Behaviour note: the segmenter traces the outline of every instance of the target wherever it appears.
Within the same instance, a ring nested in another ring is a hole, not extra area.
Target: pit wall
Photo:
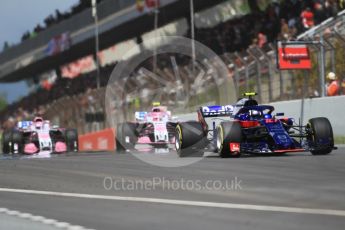
[[[86,134],[82,135],[79,135],[79,151],[114,151],[115,147],[115,130],[109,128],[100,131]]]

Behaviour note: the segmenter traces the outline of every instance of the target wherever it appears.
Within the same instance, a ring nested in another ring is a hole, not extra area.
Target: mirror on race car
[[[278,116],[276,117],[280,116],[284,116],[286,114],[282,112],[278,113],[277,112],[275,116]]]
[[[171,119],[174,120],[178,120],[179,119],[178,116],[172,116]]]

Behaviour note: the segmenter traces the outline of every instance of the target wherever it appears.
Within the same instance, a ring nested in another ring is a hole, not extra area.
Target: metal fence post
[[[245,84],[246,90],[248,93],[249,87],[249,68],[248,61],[247,57],[242,58],[236,51],[235,56],[243,63],[245,70]]]
[[[262,104],[262,93],[261,88],[262,84],[261,79],[262,76],[261,71],[261,66],[260,59],[256,56],[254,55],[252,51],[251,52],[249,48],[247,51],[249,55],[253,57],[256,63],[257,68],[257,72],[256,76],[257,82],[256,81],[258,96],[260,104],[261,102]]]
[[[266,60],[268,64],[268,78],[269,82],[268,83],[269,91],[268,95],[269,101],[270,103],[273,99],[273,93],[272,80],[273,68],[271,60],[268,54],[261,49],[262,48],[257,47],[256,48],[258,51]]]
[[[272,65],[273,68],[271,69],[274,71],[278,71],[279,75],[279,99],[282,99],[284,92],[284,82],[283,75],[282,71],[278,69],[277,64],[276,62],[276,67],[275,69]],[[274,45],[270,43],[269,46],[273,51],[274,60],[277,60],[278,56],[277,49]]]
[[[324,38],[322,33],[320,33],[320,81],[321,93],[321,97],[325,97],[326,96],[325,91],[325,51],[324,42]]]
[[[280,92],[280,97],[278,98],[282,99],[284,93],[283,84],[284,86],[284,81],[282,73],[282,71],[279,71],[280,87],[279,85],[280,89],[279,88]]]
[[[291,82],[291,92],[289,97],[291,98],[291,95],[294,96],[296,95],[296,91],[295,76],[294,78],[293,73],[290,69],[289,72],[288,70]]]
[[[239,75],[238,71],[238,67],[233,63],[231,63],[230,65],[229,63],[229,68],[233,70],[234,74],[233,75],[233,81],[235,89],[236,95],[238,98],[239,96],[239,91],[238,76]]]
[[[249,91],[249,66],[247,62],[247,58],[246,57],[244,58],[245,62],[245,79],[246,91]]]
[[[328,40],[329,38],[324,37],[324,42],[328,44],[328,46],[332,49],[330,50],[331,54],[331,70],[332,72],[336,72],[335,61],[335,47],[332,43],[332,42]]]

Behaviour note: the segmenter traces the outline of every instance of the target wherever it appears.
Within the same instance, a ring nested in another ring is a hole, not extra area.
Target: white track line
[[[291,213],[310,214],[323,215],[340,216],[345,217],[345,210],[319,209],[292,207],[277,206],[259,205],[228,203],[209,202],[197,201],[180,200],[164,199],[157,198],[135,197],[114,196],[100,195],[87,194],[73,193],[55,192],[51,191],[29,190],[18,189],[4,188],[0,188],[0,192],[6,192],[27,194],[40,195],[52,196],[65,197],[82,198],[91,199],[110,200],[127,201],[137,202],[156,203],[162,204],[181,205],[188,206],[209,207],[216,208],[235,209],[250,210],[261,211],[280,212]]]
[[[75,230],[91,230],[78,225],[72,225],[69,223],[64,222],[60,222],[54,219],[49,219],[45,217],[41,216],[36,216],[32,214],[28,213],[25,213],[14,210],[8,210],[10,209],[0,207],[0,214],[3,214],[16,217],[18,218],[30,220],[30,221],[40,223],[46,225],[52,226],[60,229]]]

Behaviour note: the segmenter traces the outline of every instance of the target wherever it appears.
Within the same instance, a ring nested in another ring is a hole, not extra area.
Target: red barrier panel
[[[86,134],[82,135],[79,136],[79,150],[82,151],[98,151],[103,150],[110,151],[114,151],[115,147],[115,134],[114,130],[109,128],[110,129],[105,129],[100,131]]]
[[[312,66],[311,59],[308,46],[305,44],[288,44],[288,43],[283,45],[280,41],[278,44],[278,54],[277,59],[278,67],[280,70],[299,69],[305,69],[310,70]]]

